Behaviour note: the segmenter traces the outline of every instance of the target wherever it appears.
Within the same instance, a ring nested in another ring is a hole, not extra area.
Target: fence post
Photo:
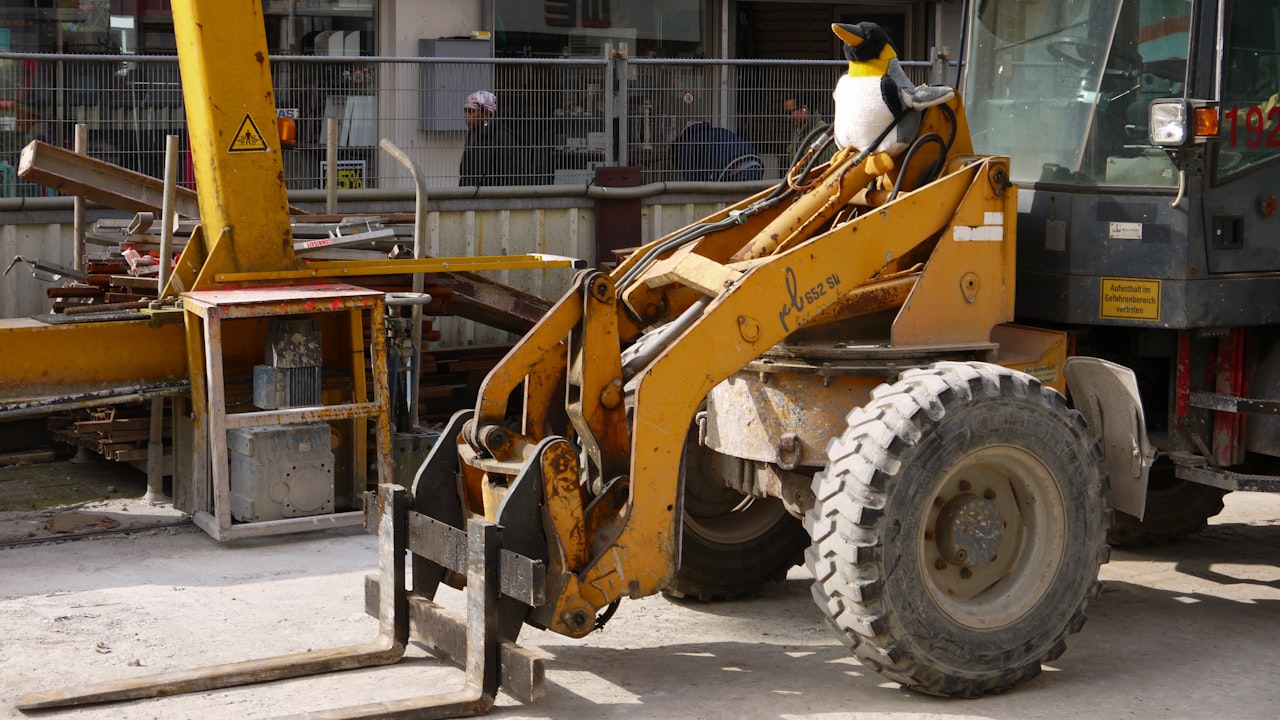
[[[948,48],[944,46],[933,50],[929,81],[930,85],[941,85],[946,84],[946,71],[949,65],[950,56],[950,52]]]
[[[614,134],[615,120],[617,116],[616,103],[615,66],[618,59],[611,43],[605,42],[604,51],[605,66],[602,73],[602,89],[604,105],[603,111],[604,117],[604,148],[603,161],[605,165],[611,165],[616,161]]]
[[[612,65],[613,69],[617,72],[618,82],[617,127],[618,165],[623,166],[629,165],[628,149],[629,89],[629,51],[626,43],[620,43],[620,49],[618,55],[618,62]]]

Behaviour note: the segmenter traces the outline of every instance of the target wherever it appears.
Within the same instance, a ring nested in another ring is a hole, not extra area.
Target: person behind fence
[[[827,124],[817,108],[816,97],[812,92],[793,91],[784,96],[783,112],[793,127],[788,153],[788,164],[793,164],[806,149],[805,141],[815,130]],[[827,162],[834,154],[837,148],[834,142],[828,144],[814,163],[815,165]]]
[[[672,158],[684,181],[737,181],[760,180],[763,174],[763,164],[755,148],[733,132],[725,128],[713,126],[707,121],[689,123],[672,144]]]
[[[469,95],[464,102],[463,112],[467,133],[459,168],[459,186],[495,186],[523,184],[526,180],[527,169],[524,160],[525,151],[518,146],[512,134],[497,117],[497,97],[489,90],[477,90]]]

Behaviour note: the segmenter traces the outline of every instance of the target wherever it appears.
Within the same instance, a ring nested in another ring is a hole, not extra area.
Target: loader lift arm
[[[859,158],[838,157],[811,191],[772,205],[768,190],[705,220],[702,225],[719,229],[679,244],[665,238],[641,249],[610,274],[588,272],[487,377],[480,391],[474,418],[458,437],[463,515],[492,517],[493,507],[523,466],[545,464],[532,449],[550,437],[563,444],[555,473],[542,473],[548,552],[548,602],[530,612],[529,623],[575,638],[592,631],[595,614],[624,596],[637,598],[658,592],[671,581],[679,559],[680,462],[686,434],[698,406],[710,389],[782,340],[811,324],[883,309],[901,297],[937,245],[971,237],[968,229],[988,227],[1001,236],[1013,220],[1016,203],[1004,159],[968,157],[967,134],[951,148],[947,171],[940,179],[850,219],[831,220],[875,180]],[[990,282],[1011,285],[1001,273],[1012,271],[1012,243],[967,242],[965,250],[985,256],[968,267],[994,268]],[[1012,298],[995,291],[996,302],[974,304],[973,341],[986,342],[992,325],[1012,319]],[[509,401],[524,383],[524,417],[519,431],[509,429]],[[549,391],[551,366],[563,370],[564,403]],[[453,484],[451,472],[431,475]],[[931,113],[933,123],[944,124],[943,113]],[[950,116],[964,116],[954,102]]]

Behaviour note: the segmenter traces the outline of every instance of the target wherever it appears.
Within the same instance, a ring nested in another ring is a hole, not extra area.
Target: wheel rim
[[[738,544],[749,541],[769,531],[787,513],[782,503],[746,495],[716,482],[706,472],[693,472],[686,476],[686,491],[684,517],[686,527],[708,541],[730,545]]]
[[[1013,446],[983,448],[962,458],[941,478],[925,509],[919,538],[921,574],[933,602],[952,619],[972,628],[995,628],[1015,622],[1035,607],[1051,585],[1063,561],[1065,546],[1065,511],[1061,492],[1051,472],[1033,454]]]
[[[684,517],[686,527],[706,540],[727,545],[739,544],[753,539],[768,531],[787,513],[782,504],[764,499],[738,495],[738,502],[731,505],[722,505],[720,512],[709,512],[704,502],[698,515],[686,510]]]

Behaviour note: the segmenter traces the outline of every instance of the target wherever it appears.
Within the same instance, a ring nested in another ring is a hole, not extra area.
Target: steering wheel
[[[1049,43],[1046,49],[1051,56],[1078,69],[1085,70],[1090,69],[1096,64],[1096,60],[1105,55],[1104,49],[1098,44],[1086,38],[1065,36],[1056,39]],[[1135,76],[1141,73],[1143,66],[1143,59],[1136,51],[1117,49],[1110,54],[1104,74],[1118,76]]]

